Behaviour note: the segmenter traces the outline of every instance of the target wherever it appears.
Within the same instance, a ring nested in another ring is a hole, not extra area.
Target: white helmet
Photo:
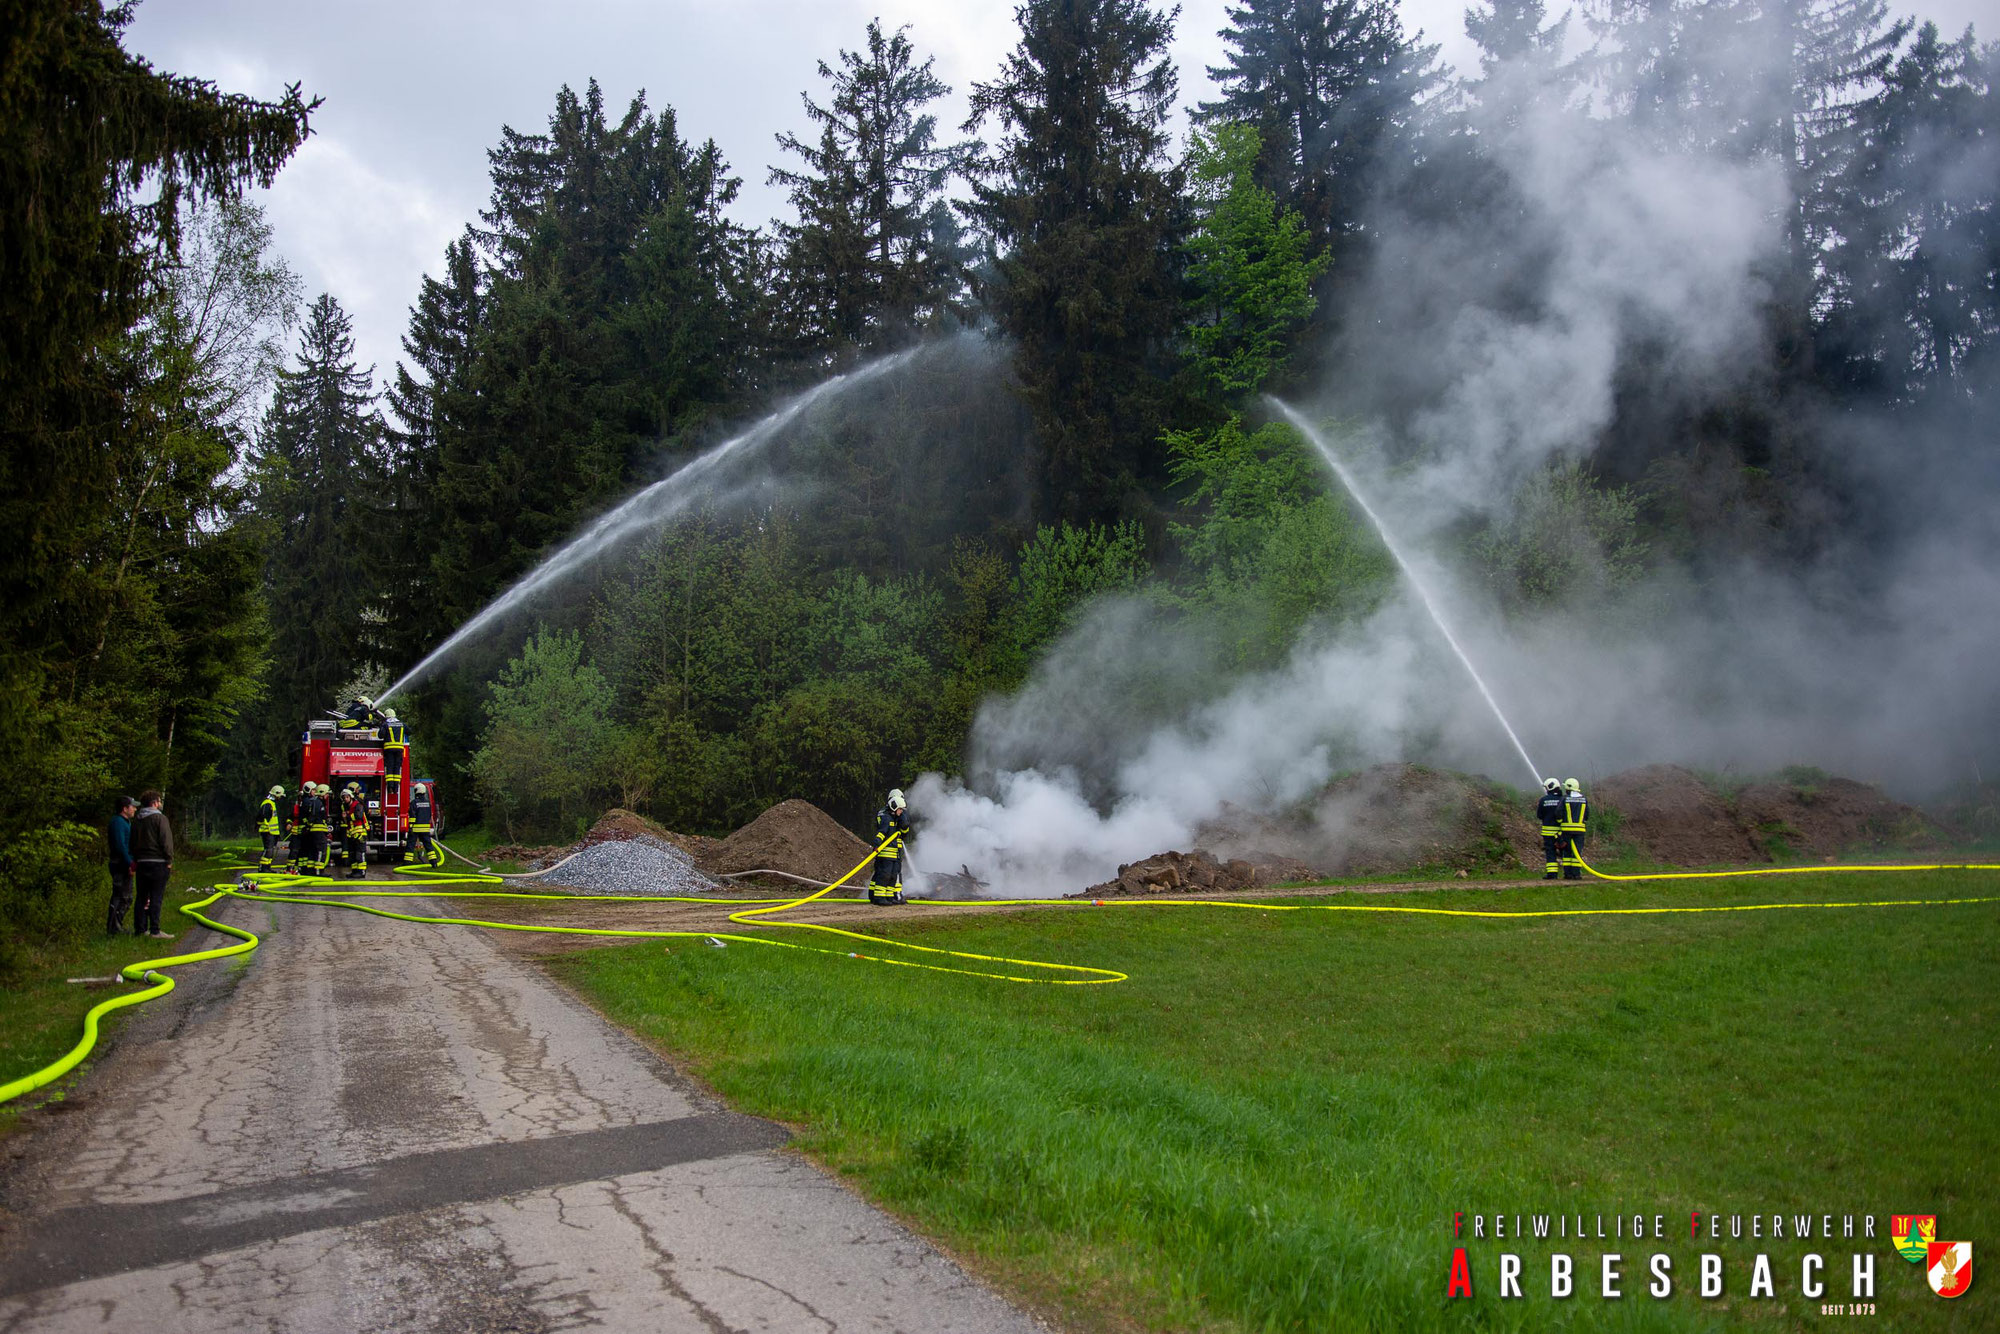
[[[890,790],[887,800],[888,808],[894,811],[900,811],[906,808],[906,801],[904,793],[900,788]]]
[[[1564,788],[1570,792],[1580,792],[1580,785],[1577,779],[1573,778],[1565,779]]]
[[[1544,780],[1543,785],[1546,792],[1553,793],[1558,792],[1561,788],[1561,783],[1555,778],[1551,777]]]
[[[285,793],[284,787],[275,784],[269,789],[268,796],[274,798],[282,797]]]

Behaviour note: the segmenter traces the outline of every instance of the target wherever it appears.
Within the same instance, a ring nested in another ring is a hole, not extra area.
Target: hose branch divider
[[[238,938],[229,946],[132,963],[118,975],[147,989],[109,998],[86,1013],[81,1041],[57,1062],[0,1087],[0,1104],[48,1084],[73,1069],[94,1047],[104,1015],[166,995],[175,987],[163,969],[248,953],[260,943],[254,933],[207,917],[202,911],[223,899],[344,909],[413,924],[465,926],[491,930],[617,938],[707,940],[781,948],[984,979],[1068,986],[1100,985],[1125,981],[1130,975],[1114,969],[993,955],[918,944],[821,923],[781,920],[780,915],[819,901],[861,902],[827,897],[869,866],[892,834],[845,875],[802,896],[757,899],[706,896],[602,895],[452,886],[495,886],[517,878],[480,869],[472,874],[448,874],[429,866],[397,867],[414,889],[350,888],[353,882],[324,877],[252,871],[178,911],[213,931]],[[982,899],[980,905],[1043,908],[1198,907],[1260,912],[1355,913],[1504,920],[1570,917],[1660,916],[1705,913],[1928,907],[2000,903],[2000,894],[1935,898],[1527,909],[1479,909],[1355,903],[1281,903],[1183,898],[1043,899]],[[742,931],[580,927],[401,912],[353,901],[362,898],[481,899],[552,902],[686,903],[734,907],[727,920],[743,928],[782,928],[836,939],[825,945]],[[1861,864],[1626,874],[1601,872],[1585,862],[1592,877],[1613,883],[1841,872],[2000,871],[2000,863]],[[835,946],[843,942],[929,957],[911,958]]]

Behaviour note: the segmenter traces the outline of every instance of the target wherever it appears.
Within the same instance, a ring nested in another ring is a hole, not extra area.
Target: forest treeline
[[[1536,0],[1485,0],[1466,14],[1480,66],[1454,73],[1385,0],[1246,0],[1230,10],[1216,92],[1179,144],[1171,13],[1141,0],[1025,0],[1017,43],[953,127],[920,32],[869,24],[806,88],[810,133],[780,136],[767,169],[793,214],[763,229],[732,218],[739,171],[657,96],[561,88],[545,126],[498,131],[488,204],[415,292],[400,364],[373,384],[335,294],[304,294],[242,190],[269,181],[307,134],[314,104],[299,89],[266,103],[153,69],[121,48],[129,11],[76,0],[21,0],[0,75],[0,400],[15,537],[4,558],[3,736],[47,779],[0,793],[0,889],[14,946],[76,929],[99,867],[92,825],[114,791],[160,785],[205,823],[230,828],[283,766],[302,719],[346,690],[392,681],[591,516],[801,388],[884,353],[919,346],[907,369],[801,423],[773,462],[777,485],[664,530],[542,606],[529,627],[475,646],[397,700],[457,822],[483,814],[521,834],[561,834],[609,797],[690,829],[720,829],[779,797],[804,796],[852,818],[919,767],[954,768],[979,700],[1014,686],[1091,597],[1122,590],[1204,626],[1220,671],[1272,664],[1306,623],[1364,612],[1384,595],[1388,564],[1256,396],[1339,379],[1389,227],[1480,223],[1497,237],[1527,223],[1494,156],[1492,126],[1534,116],[1610,122],[1683,153],[1775,164],[1785,184],[1782,252],[1762,275],[1760,374],[1705,395],[1655,392],[1670,371],[1641,339],[1620,348],[1620,397],[1594,455],[1530,481],[1512,520],[1465,533],[1462,557],[1508,608],[1612,594],[1642,566],[1731,541],[1805,561],[1843,486],[1797,423],[1850,414],[1915,423],[1989,411],[2000,315],[2000,127],[1992,47],[1890,14],[1881,0],[1597,0],[1557,17]]]

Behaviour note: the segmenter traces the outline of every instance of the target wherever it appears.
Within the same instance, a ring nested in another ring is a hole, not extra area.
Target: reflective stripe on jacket
[[[1563,805],[1563,814],[1560,828],[1562,832],[1575,833],[1582,833],[1586,831],[1587,812],[1587,802],[1581,793],[1573,793],[1566,794]]]

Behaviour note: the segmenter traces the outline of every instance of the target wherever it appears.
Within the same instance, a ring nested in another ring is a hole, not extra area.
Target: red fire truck
[[[407,844],[410,789],[415,782],[432,783],[429,778],[417,777],[407,731],[366,700],[358,700],[324,717],[311,719],[301,737],[296,766],[300,783],[326,783],[334,792],[336,825],[339,795],[349,782],[359,782],[368,806],[371,827],[367,845],[370,860],[400,862]],[[434,784],[431,793],[434,805],[440,805]],[[340,836],[337,827],[332,835],[337,849]]]

